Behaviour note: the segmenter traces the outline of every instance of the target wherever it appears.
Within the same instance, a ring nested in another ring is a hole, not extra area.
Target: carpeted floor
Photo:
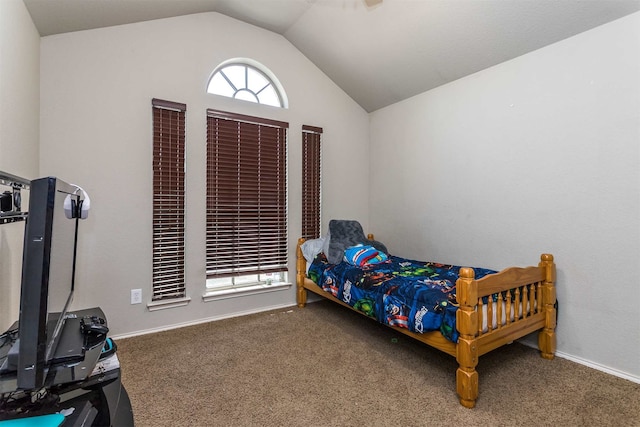
[[[536,350],[517,343],[503,347],[481,357],[478,365],[480,393],[476,408],[466,409],[459,405],[455,390],[455,359],[337,305],[324,301],[299,308],[269,312],[209,323],[117,341],[123,383],[130,396],[137,426],[389,426],[397,425],[414,426],[640,426],[640,385],[560,358],[549,361],[541,358]]]

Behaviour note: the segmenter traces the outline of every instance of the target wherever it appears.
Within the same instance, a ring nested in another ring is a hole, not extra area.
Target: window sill
[[[202,297],[204,302],[214,301],[246,296],[279,291],[289,289],[292,285],[292,283],[282,282],[277,283],[273,283],[269,285],[265,284],[262,284],[217,290],[209,290]]]
[[[178,307],[185,306],[191,301],[191,297],[182,297],[184,298],[179,298],[167,300],[163,300],[151,302],[147,304],[148,311],[155,311],[163,309],[173,308]]]

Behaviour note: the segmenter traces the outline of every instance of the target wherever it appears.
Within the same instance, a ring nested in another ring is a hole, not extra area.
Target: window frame
[[[320,238],[321,232],[321,194],[322,182],[321,178],[322,162],[322,148],[321,137],[323,132],[322,128],[303,124],[302,129],[302,217],[301,236],[306,239]]]
[[[153,195],[152,208],[153,212],[152,219],[152,301],[150,305],[161,305],[165,303],[174,303],[179,300],[188,300],[186,293],[185,266],[186,164],[186,104],[152,98],[153,131],[152,141],[153,145],[152,180]]]
[[[280,86],[262,67],[257,64],[251,64],[241,61],[231,61],[223,64],[216,69],[211,76],[207,84],[207,93],[255,103],[280,108],[286,108],[286,98]],[[255,72],[268,83],[256,92],[251,86],[249,82],[249,71]],[[233,94],[229,95],[223,91],[216,91],[211,88],[217,76],[221,76],[228,86],[227,89],[231,90]],[[224,71],[234,67],[244,67],[244,78],[241,82],[228,76]],[[271,88],[278,100],[278,104],[265,102],[261,102],[259,94],[269,88]],[[247,92],[252,94],[255,99],[247,99],[237,96]]]
[[[218,110],[208,109],[207,114],[206,251],[206,274],[208,291],[284,282],[288,268],[288,196],[287,169],[288,123],[279,121]],[[245,280],[249,276],[255,276],[255,280]],[[234,168],[227,167],[235,162]],[[248,201],[258,204],[253,206]],[[275,148],[268,144],[276,144]]]

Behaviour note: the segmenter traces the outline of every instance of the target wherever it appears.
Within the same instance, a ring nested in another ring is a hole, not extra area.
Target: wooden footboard
[[[458,394],[462,405],[470,408],[474,407],[478,394],[478,375],[476,369],[478,357],[494,349],[539,330],[539,347],[542,357],[549,359],[554,357],[556,342],[555,334],[556,318],[555,301],[555,265],[551,254],[543,254],[537,267],[518,268],[514,267],[506,269],[478,280],[474,280],[474,271],[470,268],[461,268],[456,286],[456,294],[459,308],[456,314],[456,326],[460,336],[458,341],[456,358],[459,364],[456,376]]]
[[[414,333],[402,328],[392,328],[395,330],[456,357],[459,366],[456,373],[457,392],[462,405],[472,409],[478,396],[478,374],[476,368],[479,356],[538,330],[538,344],[543,358],[553,359],[556,347],[555,327],[556,321],[555,266],[553,256],[549,254],[542,254],[538,266],[521,268],[512,267],[476,280],[473,268],[461,268],[456,285],[459,308],[456,313],[456,326],[460,336],[457,343],[449,342],[438,330],[422,334]],[[306,305],[308,291],[329,299],[353,310],[353,308],[323,290],[306,276],[306,263],[301,248],[304,238],[298,240],[297,255],[297,305],[302,308]]]

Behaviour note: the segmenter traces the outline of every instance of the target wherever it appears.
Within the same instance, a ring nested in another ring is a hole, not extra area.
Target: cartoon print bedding
[[[455,284],[458,277],[459,266],[417,261],[391,256],[386,261],[359,267],[344,261],[338,264],[329,264],[323,252],[314,258],[307,275],[325,291],[329,292],[343,302],[386,325],[407,328],[413,332],[422,333],[438,330],[448,339],[454,342],[458,341],[458,333],[455,326],[457,305]],[[496,271],[480,268],[474,268],[476,280]]]

